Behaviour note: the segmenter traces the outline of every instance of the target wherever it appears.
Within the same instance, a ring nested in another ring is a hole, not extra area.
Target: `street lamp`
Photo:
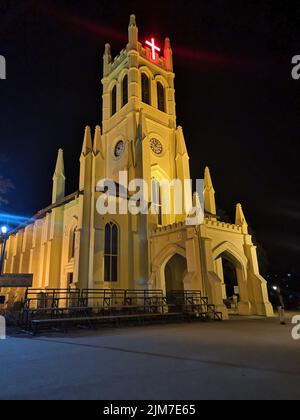
[[[2,241],[2,249],[0,263],[0,275],[2,275],[3,268],[5,256],[6,245],[7,239],[8,228],[6,225],[2,225],[4,226],[1,226],[1,236],[0,234]]]
[[[1,226],[1,233],[4,235],[6,235],[8,230],[7,226]]]

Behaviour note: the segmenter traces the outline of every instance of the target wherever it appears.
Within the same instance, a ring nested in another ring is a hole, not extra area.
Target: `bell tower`
[[[174,90],[173,56],[170,39],[166,38],[163,47],[151,36],[146,37],[143,41],[139,40],[139,33],[135,16],[131,14],[128,30],[128,45],[113,59],[111,53],[111,46],[106,43],[103,59],[103,138],[106,158],[105,167],[105,173],[107,178],[118,181],[119,171],[128,171],[130,179],[142,177],[150,186],[153,179],[157,181],[179,179],[190,179],[189,160],[182,129],[176,125],[175,88]],[[178,218],[171,214],[161,219],[161,224],[167,224],[175,222]],[[139,145],[142,149],[139,156]],[[149,202],[152,196],[149,191]]]

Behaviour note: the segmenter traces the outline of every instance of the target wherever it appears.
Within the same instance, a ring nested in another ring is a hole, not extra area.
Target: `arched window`
[[[157,85],[157,92],[158,108],[160,111],[165,112],[165,90],[163,84],[160,82],[158,82]]]
[[[116,113],[117,109],[117,86],[115,85],[112,90],[111,95],[111,114],[112,116]]]
[[[152,178],[152,192],[151,190],[152,196],[152,202],[153,208],[158,217],[158,225],[162,225],[162,206],[161,193],[161,189],[160,182],[154,178]]]
[[[122,107],[126,105],[128,102],[128,77],[127,75],[123,78],[122,85]]]
[[[151,104],[150,95],[150,81],[148,77],[145,73],[142,73],[141,77],[142,95],[142,102],[143,102],[149,105]]]
[[[105,228],[105,243],[104,266],[104,282],[118,282],[118,264],[119,242],[119,234],[117,225],[113,223],[108,223]]]
[[[70,235],[70,258],[74,258],[75,257],[76,241],[76,235],[77,227],[74,227],[71,232]]]

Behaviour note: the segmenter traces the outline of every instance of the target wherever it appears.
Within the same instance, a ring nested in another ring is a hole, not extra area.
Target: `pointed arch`
[[[70,252],[70,256],[71,258],[75,258],[76,242],[77,225],[72,229],[71,233],[70,242],[71,240]]]
[[[119,272],[119,228],[117,224],[113,222],[108,222],[105,227],[104,259],[104,282],[118,282]]]
[[[161,289],[166,293],[165,272],[166,267],[169,261],[176,255],[183,257],[186,261],[187,257],[186,253],[186,249],[177,244],[170,244],[167,246],[160,250],[154,257],[151,270],[155,282],[154,287]],[[182,279],[184,284],[191,273],[186,272],[185,277]]]
[[[225,254],[229,261],[230,261],[235,265],[240,265],[246,274],[247,270],[248,261],[246,257],[236,246],[229,242],[225,241],[213,249],[213,260],[217,260],[222,254]]]
[[[223,299],[229,298],[226,288],[226,283],[229,288],[227,289],[234,293],[233,287],[236,282],[239,289],[239,300],[236,309],[240,315],[248,315],[251,311],[251,306],[249,298],[249,292],[248,288],[249,284],[248,280],[248,260],[242,251],[241,251],[234,245],[230,242],[224,242],[213,249],[213,257],[215,269],[215,273],[221,281],[220,288]],[[224,276],[224,260],[229,261],[232,265],[231,269],[231,278],[229,283],[226,282]],[[236,278],[232,277],[233,270],[235,271]],[[222,263],[221,267],[217,267]]]
[[[69,258],[67,259],[71,260],[75,258],[76,250],[77,230],[78,232],[77,220],[69,227],[68,240],[68,246],[69,252],[68,251]]]
[[[148,75],[144,72],[142,72],[141,75],[141,88],[142,98],[142,102],[146,104],[151,105],[151,96],[150,79]]]
[[[111,116],[115,115],[117,111],[117,86],[116,84],[112,87],[111,94]]]
[[[165,97],[165,88],[163,84],[159,81],[157,83],[157,106],[160,111],[165,112],[166,112]]]
[[[129,75],[125,74],[122,80],[122,107],[124,107],[128,102],[128,76]]]
[[[169,245],[159,252],[154,258],[152,265],[153,269],[159,270],[164,270],[166,265],[172,257],[176,254],[178,254],[183,257],[186,258],[186,251],[184,248],[177,244],[169,244]]]

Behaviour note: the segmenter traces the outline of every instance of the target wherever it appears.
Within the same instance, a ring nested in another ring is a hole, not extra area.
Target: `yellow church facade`
[[[130,16],[127,45],[114,60],[111,55],[110,45],[106,44],[103,59],[103,116],[102,127],[97,126],[94,133],[86,126],[80,160],[79,190],[69,196],[65,196],[65,177],[63,151],[59,149],[53,180],[52,204],[35,215],[30,224],[22,226],[11,233],[7,242],[4,266],[4,273],[33,273],[33,288],[50,289],[54,288],[125,289],[162,289],[166,296],[172,290],[198,290],[228,318],[228,301],[233,295],[237,296],[237,312],[242,315],[254,315],[273,316],[273,310],[268,298],[266,280],[260,275],[256,249],[253,243],[241,205],[237,204],[235,224],[231,224],[220,221],[217,216],[214,189],[209,169],[205,168],[203,198],[193,194],[185,180],[190,180],[189,157],[182,127],[177,126],[172,52],[170,40],[166,39],[162,52],[152,39],[143,44],[139,41],[135,15]],[[156,213],[135,214],[119,210],[125,208],[131,197],[127,183],[120,182],[120,174],[126,174],[128,183],[136,179],[143,179],[149,188],[145,198],[148,208],[156,208]],[[183,208],[182,212],[175,212],[176,200],[172,180],[180,180],[184,186],[183,197],[192,207],[199,207],[199,200],[204,202],[204,216],[199,224],[188,224],[188,212]],[[107,196],[106,190],[99,185],[99,180],[113,180],[116,186],[116,192],[110,199],[119,211],[103,213],[98,211],[98,203]],[[21,297],[21,289],[2,290],[12,301]],[[236,284],[228,286],[226,271],[230,265]],[[171,187],[161,188],[162,181],[168,181]],[[168,208],[168,212],[162,212],[163,203]]]

